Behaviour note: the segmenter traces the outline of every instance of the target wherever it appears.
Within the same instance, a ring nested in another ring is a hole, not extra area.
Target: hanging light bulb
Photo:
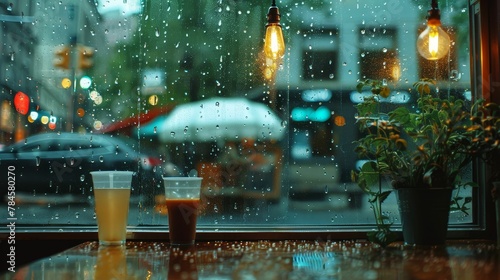
[[[427,28],[420,34],[417,40],[417,48],[420,54],[421,55],[428,60],[437,60],[445,56],[448,52],[450,48],[450,38],[446,32],[441,28],[440,14],[440,10],[438,9],[437,0],[432,0],[431,8],[428,12],[427,24]]]
[[[267,16],[266,34],[265,37],[264,50],[266,57],[270,58],[274,60],[279,59],[284,55],[285,51],[285,47],[282,30],[280,23],[280,16],[279,11],[275,3],[275,0],[273,0],[271,7],[269,9]]]

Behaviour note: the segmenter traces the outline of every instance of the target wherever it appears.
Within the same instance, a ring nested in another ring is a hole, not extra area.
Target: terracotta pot
[[[402,226],[404,240],[405,244],[412,245],[426,245],[430,246],[439,245],[444,245],[446,241],[451,198],[452,192],[452,188],[401,188],[396,191]]]

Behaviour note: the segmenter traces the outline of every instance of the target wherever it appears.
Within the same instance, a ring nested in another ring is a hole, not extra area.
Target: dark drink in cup
[[[171,245],[193,245],[195,242],[197,217],[198,209],[200,202],[200,190],[202,177],[164,177],[165,193],[169,226],[169,236]]]
[[[166,198],[166,203],[168,211],[169,229],[169,236],[171,244],[184,245],[190,245],[194,244],[196,233],[197,212],[200,201],[200,199],[170,199]]]

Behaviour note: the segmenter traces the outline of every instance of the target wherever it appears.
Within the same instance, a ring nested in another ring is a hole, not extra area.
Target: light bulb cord
[[[427,18],[428,24],[433,25],[441,25],[440,18],[440,9],[439,11],[437,0],[432,0],[431,5],[431,9],[428,10],[428,14]]]
[[[279,25],[280,19],[279,9],[277,7],[275,3],[275,0],[272,1],[272,5],[269,9],[267,16],[268,22],[268,26],[271,24],[275,24]]]
[[[438,7],[438,3],[437,0],[432,0],[431,5],[432,9],[436,9],[437,11]]]

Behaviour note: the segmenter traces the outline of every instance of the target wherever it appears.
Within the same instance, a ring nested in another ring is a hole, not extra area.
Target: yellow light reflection
[[[398,61],[398,64],[392,67],[391,72],[392,79],[395,81],[398,81],[401,75],[401,69]]]
[[[46,124],[50,121],[49,120],[48,116],[42,116],[41,118],[41,122],[42,124]]]
[[[100,94],[96,91],[94,90],[90,92],[89,95],[90,99],[94,101],[99,95],[100,97]]]
[[[149,104],[154,106],[157,105],[158,101],[158,96],[156,95],[151,95],[148,100]]]
[[[96,121],[94,121],[94,129],[99,130],[101,130],[103,125],[102,126],[102,122],[98,120]]]
[[[65,89],[66,89],[70,88],[72,83],[70,79],[68,78],[63,78],[61,82],[61,86]]]
[[[103,100],[101,95],[97,96],[94,100],[94,102],[96,105],[100,105],[101,104]]]

